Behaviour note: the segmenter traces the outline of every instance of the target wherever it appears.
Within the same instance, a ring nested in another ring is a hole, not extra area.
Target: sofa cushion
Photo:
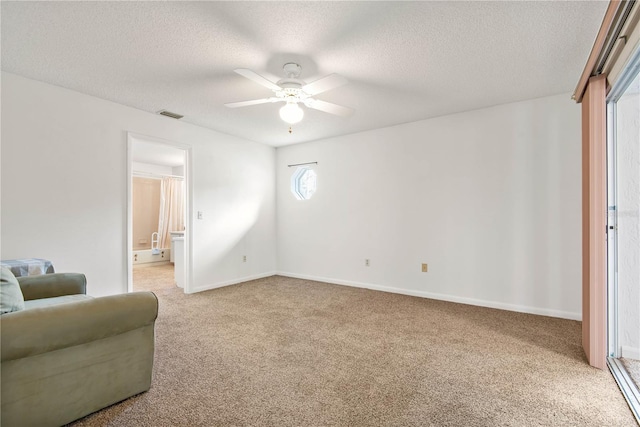
[[[0,276],[0,314],[3,314],[21,310],[25,308],[24,298],[17,280],[9,268],[2,266]]]
[[[45,307],[83,300],[92,299],[92,297],[84,294],[77,294],[73,295],[68,295],[56,297],[30,300],[24,302],[24,308],[29,309]]]

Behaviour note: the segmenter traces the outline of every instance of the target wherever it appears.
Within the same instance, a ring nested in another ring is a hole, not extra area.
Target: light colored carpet
[[[187,296],[177,288],[159,290],[160,312],[156,325],[157,341],[153,382],[151,390],[96,413],[73,424],[79,426],[469,426],[636,426],[632,415],[610,373],[589,367],[580,345],[580,322],[510,312],[276,276]]]
[[[165,289],[171,289],[176,287],[174,279],[174,265],[170,263],[151,263],[147,264],[135,265],[133,269],[133,287],[134,291],[149,291],[156,292]]]

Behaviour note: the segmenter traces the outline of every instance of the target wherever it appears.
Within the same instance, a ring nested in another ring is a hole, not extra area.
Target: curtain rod
[[[132,173],[133,176],[143,177],[156,178],[173,178],[184,179],[184,177],[183,176],[173,175],[167,175],[154,173],[150,172],[134,171]]]
[[[318,164],[318,162],[306,162],[308,163],[304,163],[294,164],[288,165],[288,167],[299,166],[313,164]]]

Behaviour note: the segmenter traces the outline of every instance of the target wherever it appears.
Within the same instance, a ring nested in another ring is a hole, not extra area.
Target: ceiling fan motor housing
[[[289,78],[296,78],[300,75],[302,68],[299,64],[291,62],[292,63],[288,63],[284,64],[283,69],[285,71],[285,75]]]
[[[291,88],[299,89],[306,84],[305,82],[299,79],[295,78],[287,78],[279,80],[276,84],[279,86],[284,89]]]
[[[275,92],[276,98],[284,99],[290,102],[301,102],[305,100],[309,96],[305,92],[301,90],[299,86],[297,87],[283,87],[283,89]]]
[[[301,66],[296,63],[286,63],[283,67],[286,77],[280,80],[276,83],[282,90],[275,91],[276,97],[281,99],[285,99],[289,102],[295,102],[295,103],[304,101],[309,96],[301,88],[307,83],[298,78],[301,72]]]

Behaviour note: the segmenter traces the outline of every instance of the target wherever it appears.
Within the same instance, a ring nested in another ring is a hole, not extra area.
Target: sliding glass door
[[[609,203],[607,232],[608,236],[608,340],[609,365],[624,394],[639,418],[640,386],[640,71],[640,50],[634,56],[623,76],[618,81],[610,93],[608,99],[608,195]]]

